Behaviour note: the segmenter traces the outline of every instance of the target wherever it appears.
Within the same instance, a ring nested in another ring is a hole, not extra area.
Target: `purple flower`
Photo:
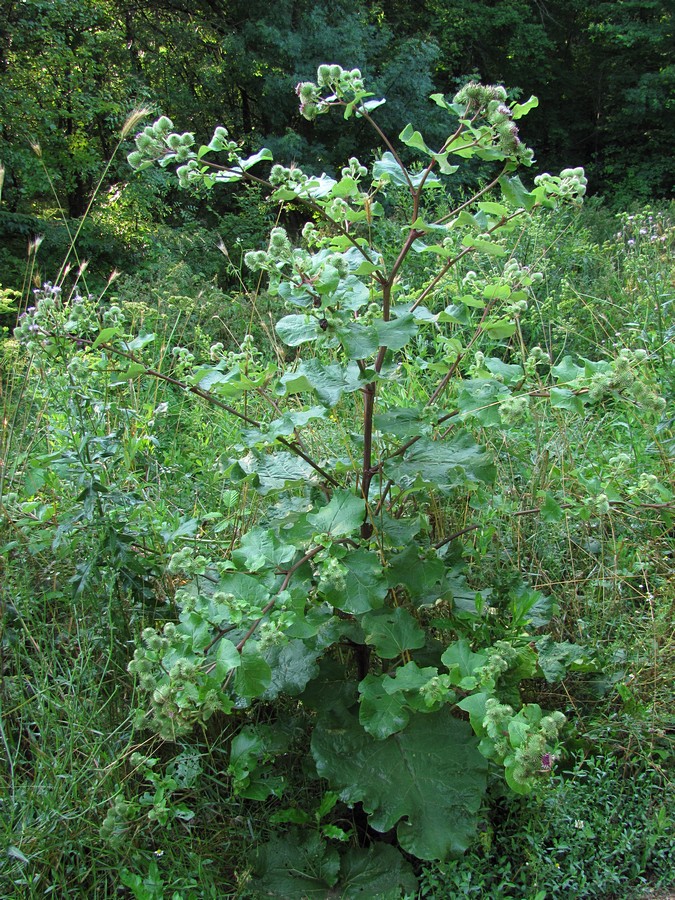
[[[547,752],[542,755],[541,762],[541,772],[547,772],[551,770],[553,762],[552,754]]]

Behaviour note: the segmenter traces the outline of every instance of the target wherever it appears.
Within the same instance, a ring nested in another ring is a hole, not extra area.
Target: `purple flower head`
[[[541,772],[548,772],[551,770],[553,762],[553,758],[552,754],[547,752],[542,755],[541,762]]]

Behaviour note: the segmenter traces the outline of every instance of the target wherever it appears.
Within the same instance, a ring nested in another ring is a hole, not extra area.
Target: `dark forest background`
[[[0,159],[6,168],[1,223],[11,231],[12,215],[42,215],[54,205],[54,189],[69,218],[82,217],[116,143],[120,128],[134,105],[143,104],[171,117],[179,130],[193,130],[203,137],[220,123],[254,147],[266,142],[280,161],[318,159],[328,170],[343,163],[347,149],[340,122],[329,116],[315,128],[298,116],[292,88],[298,81],[313,77],[318,64],[326,61],[361,67],[368,82],[389,99],[379,116],[385,131],[396,131],[413,119],[427,135],[433,133],[433,103],[420,109],[418,98],[436,90],[452,94],[470,77],[506,84],[514,97],[538,95],[540,108],[528,118],[526,140],[536,150],[539,169],[585,165],[592,192],[618,206],[670,196],[673,180],[675,53],[672,0],[619,0],[591,3],[586,0],[436,0],[372,2],[365,0],[245,0],[1,0],[0,5]],[[164,203],[166,188],[160,177],[138,189],[156,217],[180,215],[180,205]],[[104,178],[104,187],[131,179],[124,154],[119,154]],[[362,153],[374,149],[364,128]],[[36,162],[37,144],[45,165]]]

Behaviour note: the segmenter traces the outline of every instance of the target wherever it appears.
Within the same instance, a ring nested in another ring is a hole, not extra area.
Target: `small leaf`
[[[109,342],[114,337],[121,332],[121,329],[117,327],[109,327],[102,330],[92,345],[92,349],[97,349],[102,343]]]
[[[515,121],[521,118],[534,108],[538,107],[539,103],[537,96],[532,95],[524,104],[515,104],[512,108],[512,117]]]
[[[550,390],[550,404],[552,408],[558,408],[567,410],[582,415],[584,414],[584,404],[583,399],[572,390],[567,388],[552,387]]]
[[[527,211],[531,210],[535,204],[536,198],[534,194],[526,190],[519,176],[508,176],[504,175],[498,180],[505,200],[513,207],[518,208],[523,208]]]
[[[430,156],[432,152],[427,146],[420,132],[415,130],[411,124],[408,124],[399,135],[399,139],[408,146],[421,151]]]
[[[146,372],[145,366],[139,363],[130,363],[128,368],[124,371],[116,373],[111,380],[110,385],[115,386],[121,384],[126,381],[134,379],[142,375]]]

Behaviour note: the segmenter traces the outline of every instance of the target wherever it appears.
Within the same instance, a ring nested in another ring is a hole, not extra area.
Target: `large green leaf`
[[[336,490],[328,504],[320,509],[317,513],[307,515],[307,519],[315,528],[317,533],[327,533],[334,537],[338,537],[350,535],[360,528],[364,520],[365,514],[365,501],[348,490]]]
[[[336,405],[344,393],[359,390],[362,386],[360,379],[360,373],[356,361],[346,367],[338,363],[324,364],[318,359],[311,359],[300,364],[295,372],[286,373],[280,380],[279,385],[280,393],[285,394],[297,393],[313,389],[322,403],[329,407]]]
[[[401,655],[406,650],[417,649],[425,645],[425,633],[410,613],[404,608],[400,607],[395,609],[380,609],[365,615],[362,621],[366,641],[374,646],[377,653],[381,658],[392,659]]]
[[[444,492],[478,482],[490,483],[494,480],[495,469],[489,454],[475,442],[469,432],[461,432],[448,442],[432,441],[424,437],[414,444],[402,459],[396,458],[385,465],[386,476],[405,488],[413,486],[416,481],[421,485],[431,485]]]
[[[420,556],[419,548],[415,544],[411,544],[391,559],[387,572],[389,585],[394,588],[401,584],[405,586],[413,602],[419,605],[432,604],[449,590],[445,580],[446,564],[439,558],[434,556],[427,558]]]
[[[382,607],[388,587],[377,553],[363,549],[352,551],[341,561],[346,570],[344,589],[330,588],[325,592],[325,599],[339,610],[354,615],[359,615]]]
[[[341,861],[339,889],[341,900],[367,900],[372,897],[381,900],[400,900],[401,895],[410,896],[415,894],[417,882],[410,865],[395,848],[388,844],[378,843],[372,845],[367,849],[353,847],[348,849]]]
[[[317,832],[304,832],[294,827],[289,833],[277,835],[259,847],[256,854],[253,885],[259,892],[256,896],[280,898],[287,900],[355,900],[399,900],[403,893],[412,894],[416,890],[417,882],[410,865],[393,846],[379,843],[366,848],[350,847],[340,861],[337,849],[328,845]]]
[[[256,895],[291,900],[326,900],[331,894],[331,888],[337,881],[340,865],[337,848],[329,848],[317,832],[305,834],[294,828],[290,833],[276,837],[259,847],[256,855],[254,884],[259,891]]]
[[[473,418],[483,426],[501,426],[501,420],[499,412],[500,401],[510,396],[510,391],[505,385],[495,379],[487,378],[482,379],[474,378],[462,382],[457,395],[457,406],[463,418]]]
[[[291,314],[279,320],[276,325],[276,330],[282,340],[289,346],[297,346],[304,342],[315,340],[323,334],[317,317],[307,315]]]
[[[296,639],[286,644],[280,645],[274,645],[264,651],[263,655],[271,670],[271,683],[263,695],[263,699],[268,700],[275,699],[281,692],[295,697],[302,692],[309,681],[317,675],[319,670],[316,660],[320,655],[321,651],[311,649],[303,640]]]
[[[372,172],[374,179],[382,178],[395,185],[408,187],[409,183],[415,188],[419,187],[424,176],[424,172],[413,174],[407,171],[401,167],[392,153],[386,150],[381,159],[376,161],[373,165]],[[426,178],[424,183],[425,187],[437,187],[441,183],[437,176],[432,173]]]
[[[250,641],[245,646],[241,655],[241,663],[236,672],[234,683],[234,690],[242,698],[248,700],[261,696],[271,683],[271,668],[255,646]]]
[[[256,474],[259,480],[258,491],[264,495],[271,491],[280,489],[295,484],[310,484],[317,481],[316,471],[306,462],[293,454],[284,451],[266,454],[251,451],[239,461],[240,468],[247,474]]]
[[[377,831],[385,832],[397,825],[397,837],[402,848],[421,859],[444,859],[453,854],[460,854],[467,848],[476,831],[477,814],[486,789],[486,762],[477,750],[477,742],[468,724],[452,717],[446,709],[428,715],[414,714],[405,730],[379,742],[364,731],[355,715],[343,709],[336,710],[321,717],[314,731],[311,748],[319,774],[341,793],[341,799],[350,804],[361,803],[369,815],[370,825]]]
[[[381,676],[369,675],[359,684],[360,701],[359,706],[359,720],[364,729],[376,739],[382,740],[397,732],[401,731],[409,722],[409,712],[403,692],[388,694]]]

